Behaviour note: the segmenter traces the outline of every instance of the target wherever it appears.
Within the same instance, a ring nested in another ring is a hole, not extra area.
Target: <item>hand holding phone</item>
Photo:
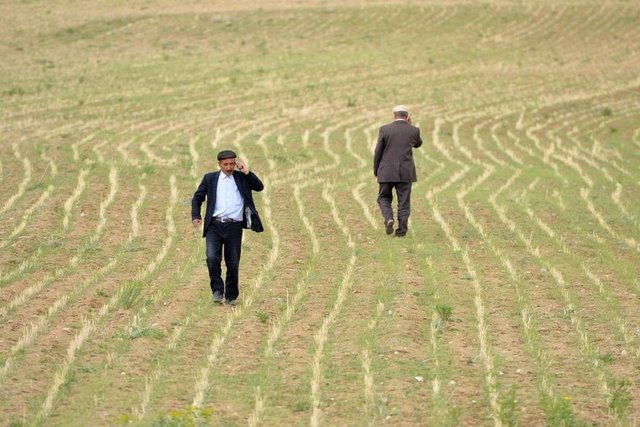
[[[246,175],[249,173],[249,169],[248,168],[244,162],[238,160],[237,162],[236,160],[236,169]]]

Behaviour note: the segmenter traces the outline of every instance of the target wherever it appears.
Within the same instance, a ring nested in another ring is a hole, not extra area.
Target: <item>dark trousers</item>
[[[243,228],[241,222],[227,223],[220,223],[213,220],[206,232],[206,250],[207,264],[210,280],[210,284],[212,292],[219,291],[224,295],[227,300],[234,300],[239,296],[238,279]],[[224,259],[226,267],[226,280],[223,282],[221,275],[221,264],[223,251],[224,249]]]
[[[387,182],[385,183],[379,183],[379,192],[377,201],[385,222],[394,219],[394,214],[392,205],[393,199],[393,195],[392,190],[395,188],[398,201],[398,228],[395,234],[405,234],[407,231],[407,224],[410,213],[410,198],[412,182]]]

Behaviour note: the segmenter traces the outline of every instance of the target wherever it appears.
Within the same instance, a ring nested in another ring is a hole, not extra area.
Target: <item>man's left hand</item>
[[[249,169],[245,163],[241,161],[237,161],[236,163],[237,165],[237,169],[244,174],[247,175],[249,174]]]

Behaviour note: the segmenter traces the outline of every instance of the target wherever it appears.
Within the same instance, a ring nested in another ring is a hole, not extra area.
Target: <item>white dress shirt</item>
[[[243,221],[243,214],[244,202],[235,182],[233,175],[227,176],[221,170],[217,185],[216,201],[213,214],[214,217],[225,218],[229,218],[238,221]]]

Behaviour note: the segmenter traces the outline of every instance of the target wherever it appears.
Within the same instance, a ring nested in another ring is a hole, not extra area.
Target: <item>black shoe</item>
[[[222,292],[218,291],[215,291],[213,294],[213,302],[215,303],[222,304],[223,302],[223,297]]]
[[[388,219],[390,220],[385,220],[385,230],[387,235],[389,235],[393,233],[394,220],[392,219]]]
[[[396,228],[395,235],[397,237],[403,237],[407,234],[408,228],[408,222],[405,218],[405,220],[399,220],[399,225],[397,230]]]
[[[232,300],[227,299],[226,302],[226,304],[234,306],[237,305],[237,301],[236,299],[232,299]]]

